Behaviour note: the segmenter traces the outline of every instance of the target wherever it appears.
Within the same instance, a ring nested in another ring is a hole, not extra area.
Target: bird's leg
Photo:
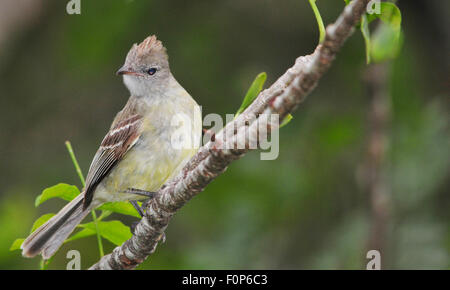
[[[136,200],[131,200],[129,201],[137,211],[141,217],[142,218],[143,218],[145,213],[144,212],[143,207],[145,207],[145,204],[149,201],[154,197],[156,193],[138,189],[132,188],[128,188],[124,193],[128,193],[140,195],[148,197],[148,199],[143,202],[143,206],[142,207],[138,204]],[[158,240],[162,242],[163,243],[165,243],[166,239],[165,233],[163,232],[160,236]],[[131,230],[134,234],[136,226],[140,222],[133,222],[130,227]]]
[[[128,188],[128,189],[124,191],[124,193],[133,194],[134,194],[147,197],[148,199],[147,201],[151,199],[155,196],[155,194],[157,193],[144,190],[132,188]],[[130,200],[130,202],[135,208],[141,217],[145,216],[144,215],[144,212],[142,208],[138,204],[135,200]],[[146,201],[145,201],[143,205],[144,205]]]
[[[142,219],[144,216],[144,211],[141,206],[140,207],[136,200],[130,200],[129,202],[131,203],[141,217]],[[135,232],[136,227],[139,222],[140,221],[134,221],[136,222],[132,222],[130,226],[130,229],[132,233],[136,233]]]
[[[140,207],[136,200],[130,200],[129,202],[131,203],[141,217],[141,218],[144,217],[144,211],[141,206]]]
[[[149,198],[153,198],[155,194],[157,193],[144,190],[133,188],[128,188],[124,193],[134,194],[144,196]]]
[[[142,207],[138,204],[136,200],[130,200],[130,202],[136,210],[140,216],[142,218],[143,218],[145,213],[143,209],[146,202],[151,199],[156,195],[154,194],[156,193],[143,190],[133,188],[129,188],[123,193],[129,193],[147,197],[148,199],[144,202]],[[136,227],[139,222],[133,222],[130,226],[130,230],[134,233]]]

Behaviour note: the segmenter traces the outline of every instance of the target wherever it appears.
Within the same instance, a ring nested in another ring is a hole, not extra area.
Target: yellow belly
[[[95,199],[102,202],[114,201],[135,200],[146,198],[138,195],[123,193],[129,188],[134,188],[153,192],[158,190],[169,178],[177,174],[185,164],[192,156],[196,150],[174,150],[160,149],[153,151],[142,152],[133,148],[128,152],[126,156],[110,173],[99,185],[94,194]]]

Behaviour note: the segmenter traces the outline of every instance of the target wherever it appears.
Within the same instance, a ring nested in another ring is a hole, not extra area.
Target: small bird
[[[143,211],[135,201],[150,198],[169,179],[177,174],[198,149],[202,132],[201,115],[200,107],[173,76],[170,70],[166,49],[154,35],[147,37],[140,45],[134,44],[128,53],[124,65],[116,73],[123,76],[123,80],[131,95],[123,109],[117,114],[93,159],[86,180],[86,185],[82,193],[60,210],[57,214],[36,230],[21,244],[22,256],[31,257],[41,254],[46,261],[57,251],[64,241],[89,212],[106,202],[130,201],[143,217]]]

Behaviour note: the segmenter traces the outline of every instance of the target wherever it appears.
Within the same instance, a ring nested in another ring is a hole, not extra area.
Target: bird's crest
[[[167,56],[165,47],[163,46],[161,41],[157,39],[156,35],[151,35],[145,39],[138,45],[139,44],[134,44],[129,53],[127,57],[128,58],[135,59],[139,59],[146,58],[153,55],[154,56]]]

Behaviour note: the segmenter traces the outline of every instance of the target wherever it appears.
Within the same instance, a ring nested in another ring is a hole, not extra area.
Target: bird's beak
[[[133,74],[133,73],[130,68],[124,66],[120,68],[116,73],[118,75]]]

